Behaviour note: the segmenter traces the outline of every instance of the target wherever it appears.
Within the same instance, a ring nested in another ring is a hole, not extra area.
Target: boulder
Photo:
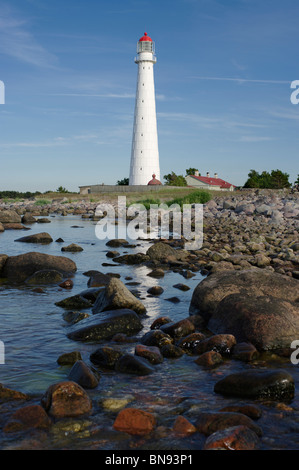
[[[201,433],[207,436],[209,436],[214,433],[234,426],[238,426],[242,425],[247,427],[257,434],[257,436],[261,436],[262,432],[261,428],[254,423],[249,417],[241,413],[233,412],[201,412],[197,418],[195,424],[196,429]]]
[[[263,269],[253,268],[248,270],[220,272],[210,275],[199,284],[195,289],[192,296],[189,312],[191,314],[200,314],[205,321],[210,331],[216,334],[231,334],[235,336],[237,341],[251,343],[259,350],[266,350],[288,348],[294,338],[299,336],[299,285],[296,279]]]
[[[111,339],[116,333],[124,333],[128,335],[134,335],[143,328],[138,315],[134,311],[127,309],[121,309],[117,310],[107,311],[102,315],[97,315],[84,319],[69,332],[67,336],[70,339],[78,341],[96,341],[106,339]]]
[[[68,275],[76,272],[77,268],[75,263],[73,261],[66,257],[50,255],[36,252],[31,252],[23,254],[9,257],[6,261],[5,265],[2,271],[2,276],[12,281],[22,282],[37,271],[53,269],[58,271],[64,275]]]
[[[57,284],[63,280],[63,275],[59,272],[56,270],[43,270],[35,272],[32,276],[31,276],[26,279],[25,283],[31,285],[39,285],[44,284],[42,285],[53,284]]]
[[[0,276],[1,278],[1,273],[3,269],[8,258],[8,255],[4,254],[0,254]]]
[[[1,222],[0,224],[0,233],[4,232],[5,230],[5,228]]]
[[[65,353],[61,354],[57,360],[57,363],[60,365],[72,365],[79,360],[82,360],[82,357],[80,351],[71,351],[73,352]]]
[[[21,217],[16,211],[12,210],[0,210],[0,222],[3,223],[21,223]]]
[[[279,298],[291,302],[299,301],[299,288],[297,280],[277,273],[257,268],[237,271],[231,270],[212,274],[199,283],[194,290],[192,297],[189,312],[194,314],[199,313],[207,322],[216,309],[220,301],[231,294],[245,293],[252,296],[270,295],[275,298]]]
[[[51,236],[47,233],[46,232],[42,232],[42,233],[33,234],[28,236],[22,237],[18,239],[14,240],[17,242],[29,243],[48,244],[52,242],[53,242],[53,240]]]
[[[167,334],[176,339],[184,337],[194,332],[195,331],[195,327],[193,323],[187,319],[183,319],[176,322],[166,323],[160,327],[161,331],[162,331]]]
[[[282,299],[276,298],[271,295],[254,296],[246,294],[233,294],[224,298],[219,304],[213,314],[208,323],[208,328],[215,333],[219,334],[224,333],[229,333],[235,336],[238,342],[242,342],[251,343],[259,351],[289,348],[294,338],[299,337],[299,306],[298,302],[291,302]]]
[[[6,424],[4,428],[4,433],[13,432],[24,431],[30,429],[47,429],[51,426],[52,422],[43,407],[39,405],[29,405],[19,409],[13,413],[9,420]]]
[[[141,357],[138,357],[131,354],[123,354],[118,360],[115,365],[115,370],[122,373],[135,375],[142,376],[148,375],[154,372],[155,370],[147,360]]]
[[[55,419],[59,419],[69,417],[75,417],[91,413],[92,402],[85,390],[78,384],[72,381],[62,381],[50,386],[42,397],[41,400],[41,404],[50,416],[53,416]]]
[[[27,224],[32,224],[37,222],[37,219],[29,212],[27,212],[22,216],[21,221],[22,223],[26,225]]]
[[[167,244],[162,242],[158,242],[154,244],[146,251],[146,255],[152,260],[156,260],[160,261],[163,259],[169,257],[167,256],[172,256],[176,257],[177,252],[176,251],[176,250]]]
[[[204,339],[195,346],[193,350],[194,354],[202,354],[208,351],[215,351],[221,354],[230,355],[232,348],[236,345],[236,340],[234,336],[230,334],[218,334]]]
[[[100,272],[95,272],[91,274],[87,284],[88,287],[100,287],[107,286],[109,283],[111,279],[112,278],[108,275]]]
[[[141,301],[136,298],[119,279],[115,278],[111,278],[110,282],[104,289],[100,291],[93,307],[93,313],[95,314],[109,310],[124,309],[129,309],[134,311],[139,314],[143,314],[147,311]]]
[[[109,369],[114,369],[116,363],[123,353],[120,351],[111,347],[104,346],[97,349],[90,355],[90,361],[97,366],[104,367],[102,368]]]
[[[215,394],[217,393],[228,396],[235,396],[245,398],[257,399],[262,398],[280,400],[293,398],[295,387],[293,377],[287,372],[283,370],[276,370],[272,369],[268,370],[248,370],[228,375],[216,383],[214,387]]]
[[[256,433],[247,426],[241,425],[230,427],[212,434],[207,438],[203,448],[203,450],[246,450],[244,451],[254,450],[258,449],[259,445],[259,439]]]
[[[141,343],[144,345],[151,346],[156,346],[160,348],[165,345],[173,343],[173,338],[159,329],[155,330],[152,330],[143,335],[141,339]]]
[[[73,381],[79,384],[85,389],[91,389],[96,388],[99,382],[99,376],[95,375],[91,369],[87,365],[83,360],[77,360],[71,369],[68,376],[68,380]]]

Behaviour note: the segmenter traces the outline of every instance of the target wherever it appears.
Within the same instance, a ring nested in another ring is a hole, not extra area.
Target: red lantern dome
[[[146,32],[145,31],[143,38],[142,36],[139,40],[139,42],[145,41],[149,41],[152,42],[152,39],[148,36]]]
[[[162,185],[162,184],[158,179],[157,181],[156,176],[154,173],[152,176],[153,179],[148,182],[148,185]]]

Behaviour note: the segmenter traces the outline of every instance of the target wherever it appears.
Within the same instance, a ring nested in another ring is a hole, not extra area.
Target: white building
[[[215,172],[214,177],[210,177],[209,173],[204,177],[199,175],[197,171],[194,175],[189,175],[185,178],[188,186],[196,187],[196,188],[212,190],[225,191],[234,191],[235,187],[233,184],[229,183],[218,177],[218,176]]]
[[[154,64],[156,63],[155,50],[155,45],[151,38],[144,32],[144,36],[140,38],[137,44],[137,56],[134,61],[138,64],[138,71],[134,121],[133,132],[130,170],[129,185],[147,185],[152,178],[154,173],[158,181],[160,178],[160,171],[156,112],[154,77]]]

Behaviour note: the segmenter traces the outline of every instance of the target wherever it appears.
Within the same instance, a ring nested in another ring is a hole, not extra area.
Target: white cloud
[[[33,34],[29,30],[29,21],[26,19],[21,17],[17,14],[6,4],[1,4],[0,17],[0,54],[4,54],[26,63],[40,67],[54,67],[57,62],[56,57],[45,49],[42,45],[37,42]]]

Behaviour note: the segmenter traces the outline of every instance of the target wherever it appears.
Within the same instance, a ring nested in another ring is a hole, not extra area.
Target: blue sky
[[[291,82],[299,79],[298,51],[299,23],[299,3],[294,0],[173,0],[0,0],[0,79],[5,85],[5,104],[0,106],[0,190],[41,191],[54,190],[62,185],[71,191],[78,191],[78,186],[99,183],[112,184],[129,175],[137,69],[134,59],[137,41],[146,31],[156,43],[155,83],[161,175],[170,173],[185,174],[186,168],[195,167],[204,175],[208,171],[236,185],[243,185],[250,169],[263,170],[281,169],[289,174],[292,183],[298,174],[299,106],[291,103]]]

